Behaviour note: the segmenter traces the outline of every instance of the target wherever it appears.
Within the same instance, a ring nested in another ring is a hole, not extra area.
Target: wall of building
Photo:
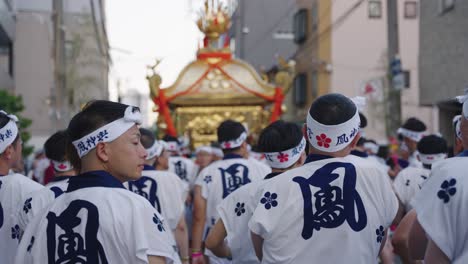
[[[468,68],[468,36],[467,32],[468,24],[468,1],[455,1],[455,8],[444,13],[440,12],[440,1],[421,1],[420,42],[420,55],[419,59],[420,69],[420,80],[421,90],[419,96],[422,104],[431,105],[435,105],[442,101],[448,100],[463,93],[464,87],[468,85],[468,78],[466,72]]]
[[[386,1],[381,1],[381,16],[374,18],[369,17],[369,1],[354,0],[337,2],[332,7],[332,56],[331,63],[333,70],[331,74],[331,91],[342,93],[348,96],[360,96],[364,95],[369,99],[367,107],[364,111],[368,119],[368,126],[365,131],[368,137],[384,141],[386,137],[385,117],[392,114],[387,112],[385,106],[385,90],[388,84],[386,79],[388,67],[387,49],[388,43],[387,16]],[[418,117],[428,125],[430,131],[437,130],[437,113],[430,107],[421,107],[419,103],[418,63],[419,31],[419,15],[415,18],[405,18],[404,13],[405,0],[399,0],[398,5],[399,12],[398,16],[399,22],[399,47],[403,70],[408,70],[410,74],[410,86],[402,90],[401,95],[402,122],[412,116]],[[367,83],[373,83],[376,90],[372,95],[365,95],[365,89]]]

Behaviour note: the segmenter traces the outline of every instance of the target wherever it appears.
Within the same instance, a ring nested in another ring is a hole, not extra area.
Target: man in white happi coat
[[[232,263],[237,264],[256,264],[260,263],[256,256],[250,237],[250,232],[248,228],[248,223],[260,199],[260,194],[258,190],[266,181],[276,177],[280,177],[281,173],[300,166],[304,163],[306,155],[305,156],[306,141],[300,128],[295,124],[282,121],[276,121],[265,128],[259,136],[258,147],[268,164],[272,168],[272,172],[266,176],[264,180],[253,182],[239,188],[224,199],[220,204],[217,209],[220,216],[215,225],[211,230],[206,240],[206,247],[212,251],[217,257],[232,258]]]
[[[147,153],[140,142],[140,133],[137,125],[141,123],[141,115],[138,108],[114,102],[97,100],[87,105],[83,110],[73,117],[67,129],[71,144],[67,153],[74,167],[80,171],[79,175],[70,178],[66,192],[60,196],[45,210],[32,219],[23,235],[15,260],[16,264],[41,263],[138,263],[161,264],[169,262],[180,263],[173,235],[164,219],[146,199],[124,188],[123,182],[140,178]]]
[[[223,149],[224,153],[224,159],[211,164],[203,170],[200,173],[195,184],[194,195],[194,213],[192,231],[192,258],[194,263],[203,263],[202,243],[211,228],[219,217],[217,207],[223,199],[242,186],[254,181],[261,180],[269,171],[255,165],[246,159],[247,153],[247,134],[246,130],[242,124],[238,122],[230,120],[226,120],[220,124],[217,130],[218,141]],[[205,254],[210,257],[210,264],[221,263],[225,263],[228,261],[215,257],[208,249]]]
[[[66,145],[68,141],[68,137],[66,131],[58,131],[51,136],[44,144],[44,151],[46,156],[52,163],[54,168],[55,174],[54,178],[43,188],[30,194],[30,196],[24,201],[24,205],[19,211],[19,217],[18,224],[22,230],[25,230],[28,224],[33,218],[41,212],[57,198],[67,190],[69,178],[75,176],[76,172],[68,159],[66,159]]]
[[[468,227],[465,222],[468,215],[466,204],[468,197],[468,179],[466,173],[468,158],[468,93],[457,98],[463,103],[463,112],[460,125],[461,135],[464,151],[454,157],[438,163],[432,169],[430,178],[413,200],[412,204],[416,211],[417,217],[417,225],[421,225],[429,240],[424,258],[424,262],[429,264],[460,263],[468,263]]]
[[[385,174],[373,163],[349,154],[359,139],[360,118],[355,103],[341,94],[327,94],[316,99],[308,111],[305,134],[310,144],[309,156],[303,166],[288,171],[268,181],[261,189],[261,198],[248,225],[252,233],[252,240],[258,257],[264,263],[308,263],[312,261],[319,263],[375,263],[386,238],[386,231],[396,216],[398,209],[398,201]]]
[[[43,186],[31,180],[25,176],[20,174],[8,174],[11,168],[18,160],[22,158],[22,142],[20,136],[20,132],[17,125],[18,120],[16,116],[10,115],[3,111],[0,111],[0,263],[13,263],[20,239],[22,230],[18,224],[18,210],[24,209],[28,210],[28,206],[24,207],[24,202],[32,192],[42,189]]]
[[[168,171],[156,170],[158,160],[163,154],[165,150],[165,142],[156,140],[152,132],[148,129],[140,128],[141,137],[140,140],[147,153],[145,164],[141,178],[135,181],[124,182],[124,186],[131,191],[142,196],[148,200],[164,218],[174,234],[178,247],[180,256],[183,263],[188,263],[189,259],[188,250],[188,230],[184,215],[185,202],[188,190],[186,185],[178,176],[173,173]]]
[[[409,155],[407,159],[410,167],[422,167],[422,163],[418,160],[417,155],[417,144],[426,134],[426,125],[420,120],[416,118],[412,117],[407,119],[403,125],[397,131],[398,136],[401,143],[401,148],[406,149]]]
[[[167,135],[163,139],[166,144],[166,150],[170,153],[169,162],[169,166],[168,170],[173,173],[177,175],[185,182],[186,182],[190,189],[192,189],[196,177],[197,172],[197,167],[192,160],[185,157],[181,156],[180,150],[180,144],[177,138]]]
[[[430,178],[431,172],[431,168],[443,160],[447,157],[447,144],[444,138],[437,135],[430,135],[424,137],[419,141],[417,146],[418,152],[418,159],[423,163],[423,168],[412,167],[408,167],[402,170],[394,181],[393,185],[401,206],[405,211],[401,216],[407,214],[409,219],[405,216],[404,220],[398,221],[399,223],[398,228],[396,229],[392,239],[392,243],[396,253],[400,256],[404,263],[411,263],[412,260],[411,253],[408,247],[408,241],[412,224],[415,218],[411,214],[413,215],[411,201],[423,187],[426,181]]]

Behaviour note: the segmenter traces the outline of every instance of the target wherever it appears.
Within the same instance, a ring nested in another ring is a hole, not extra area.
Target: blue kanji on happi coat
[[[336,228],[342,225],[346,221],[353,231],[359,232],[367,226],[367,214],[361,198],[356,189],[356,170],[353,164],[340,162],[332,162],[315,171],[313,175],[307,178],[300,176],[294,177],[293,181],[299,185],[303,198],[304,202],[303,206],[304,218],[302,233],[302,237],[306,240],[310,239],[313,235],[314,230],[318,231],[322,228]],[[335,171],[338,169],[344,169],[343,182],[343,186],[336,186],[330,184],[341,176]],[[320,189],[312,193],[311,186],[318,188]]]

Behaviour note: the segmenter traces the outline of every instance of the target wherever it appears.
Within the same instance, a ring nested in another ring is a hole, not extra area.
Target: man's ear
[[[107,143],[105,143],[101,142],[97,144],[95,149],[96,155],[100,161],[104,162],[105,163],[109,161],[109,147]]]
[[[349,145],[350,148],[353,149],[355,148],[358,142],[361,137],[361,133],[359,132],[358,132],[354,139],[352,141]]]
[[[0,154],[3,158],[7,160],[11,160],[12,156],[14,152],[14,149],[13,144],[10,144],[4,151],[4,152]]]
[[[307,130],[307,124],[304,123],[302,128],[302,132],[305,139],[308,139]]]

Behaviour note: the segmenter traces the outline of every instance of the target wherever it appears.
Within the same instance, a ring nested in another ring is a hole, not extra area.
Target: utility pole
[[[402,76],[401,71],[401,61],[399,61],[399,42],[398,19],[398,8],[397,4],[398,0],[387,0],[387,20],[388,42],[388,63],[389,67],[388,76],[387,102],[386,113],[386,128],[387,136],[394,136],[401,123],[401,88],[399,84]]]
[[[51,91],[51,106],[53,111],[52,115],[53,122],[56,130],[63,128],[63,124],[61,124],[63,119],[63,112],[64,108],[63,106],[66,100],[65,69],[64,40],[63,15],[63,0],[53,0],[53,12],[52,16],[54,31],[54,42],[53,46],[54,54],[54,85]]]

